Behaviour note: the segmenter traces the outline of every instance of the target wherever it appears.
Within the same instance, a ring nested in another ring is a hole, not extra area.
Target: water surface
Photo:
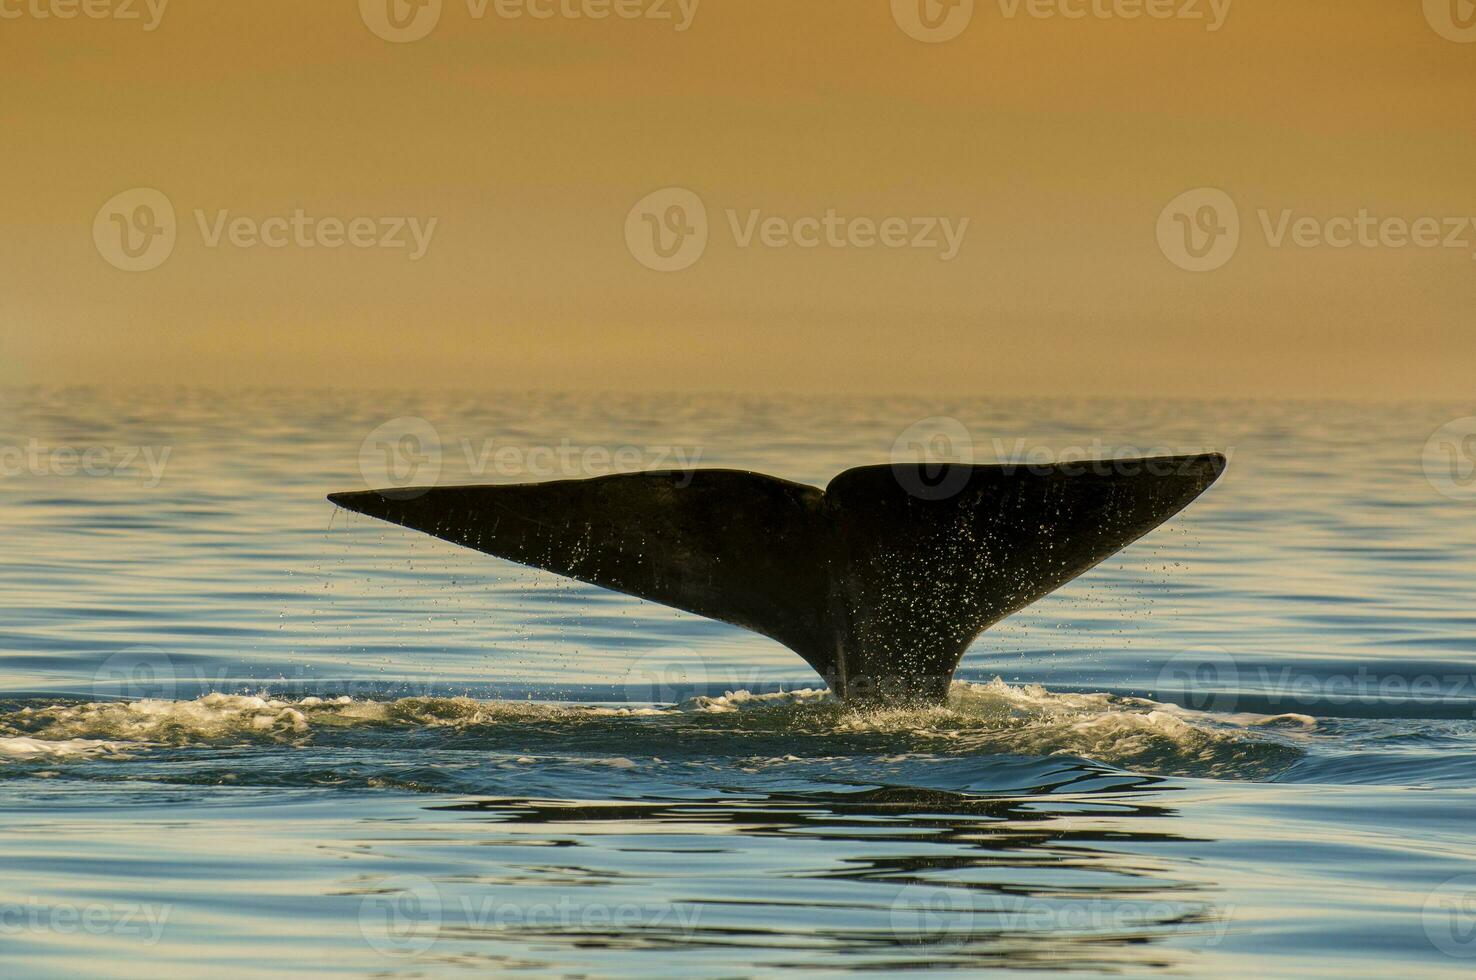
[[[597,976],[949,969],[1143,975],[1464,975],[1476,961],[1476,687],[1475,486],[1426,473],[1426,442],[1461,406],[755,398],[16,389],[0,393],[0,535],[0,944],[8,974],[140,976],[301,972],[418,976],[528,969]],[[324,493],[365,486],[365,470],[403,462],[442,482],[506,482],[686,463],[749,468],[821,485],[843,468],[888,460],[898,441],[933,432],[968,433],[975,461],[1218,449],[1231,455],[1226,477],[1178,518],[1098,569],[985,633],[965,659],[948,706],[862,713],[832,702],[799,658],[756,635],[491,559],[332,508]],[[435,437],[402,460],[381,453],[383,437],[425,432]]]

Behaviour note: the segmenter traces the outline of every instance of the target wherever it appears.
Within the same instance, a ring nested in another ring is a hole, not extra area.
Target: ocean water
[[[28,388],[0,392],[0,961],[5,976],[339,975],[416,977],[522,971],[587,976],[701,976],[922,970],[1140,976],[1457,976],[1476,967],[1476,526],[1471,406],[524,395]],[[1231,458],[1223,480],[1168,525],[978,639],[945,707],[861,712],[833,702],[799,658],[757,635],[506,563],[332,508],[323,494],[390,480],[500,483],[679,465],[737,466],[813,483],[923,445],[982,462],[1221,450]]]

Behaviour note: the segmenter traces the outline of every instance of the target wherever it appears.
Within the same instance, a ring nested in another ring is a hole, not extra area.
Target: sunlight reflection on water
[[[127,975],[222,969],[238,974],[333,964],[352,974],[548,967],[568,973],[709,975],[776,968],[893,969],[932,965],[1089,971],[1384,975],[1409,965],[1456,974],[1476,950],[1468,795],[1476,786],[1471,581],[1476,580],[1476,494],[1427,478],[1427,441],[1459,407],[636,397],[161,391],[128,395],[28,388],[0,395],[0,447],[12,448],[0,488],[7,561],[0,563],[0,805],[15,816],[0,833],[4,955],[37,975],[85,969]],[[982,636],[964,662],[954,716],[846,719],[817,701],[727,712],[724,691],[792,691],[817,684],[799,658],[756,635],[521,568],[332,509],[325,492],[364,487],[363,441],[392,419],[421,418],[434,430],[440,483],[595,475],[617,464],[735,466],[820,485],[845,467],[884,461],[908,425],[937,416],[958,421],[979,463],[1033,453],[1228,450],[1224,479],[1169,526]],[[615,714],[610,706],[685,698],[689,707]],[[123,697],[154,697],[160,707],[93,704]]]

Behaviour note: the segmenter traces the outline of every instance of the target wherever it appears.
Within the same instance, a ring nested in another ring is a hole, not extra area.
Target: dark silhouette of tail
[[[534,484],[422,488],[330,494],[334,504],[494,555],[753,630],[785,645],[805,659],[840,696],[850,699],[942,699],[964,650],[984,629],[1098,564],[1174,515],[1213,483],[1226,466],[1223,455],[1201,455],[1050,465],[895,464],[848,469],[823,490],[750,472],[717,470],[647,472]]]

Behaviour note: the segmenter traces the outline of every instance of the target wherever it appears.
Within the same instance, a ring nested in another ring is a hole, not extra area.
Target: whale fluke
[[[750,629],[793,649],[846,699],[942,700],[964,650],[984,629],[1096,565],[1170,518],[1211,485],[1226,466],[1223,455],[1206,454],[1049,465],[890,464],[846,470],[823,490],[751,472],[719,469],[645,472],[532,484],[417,488],[329,494],[330,502],[513,561]]]

